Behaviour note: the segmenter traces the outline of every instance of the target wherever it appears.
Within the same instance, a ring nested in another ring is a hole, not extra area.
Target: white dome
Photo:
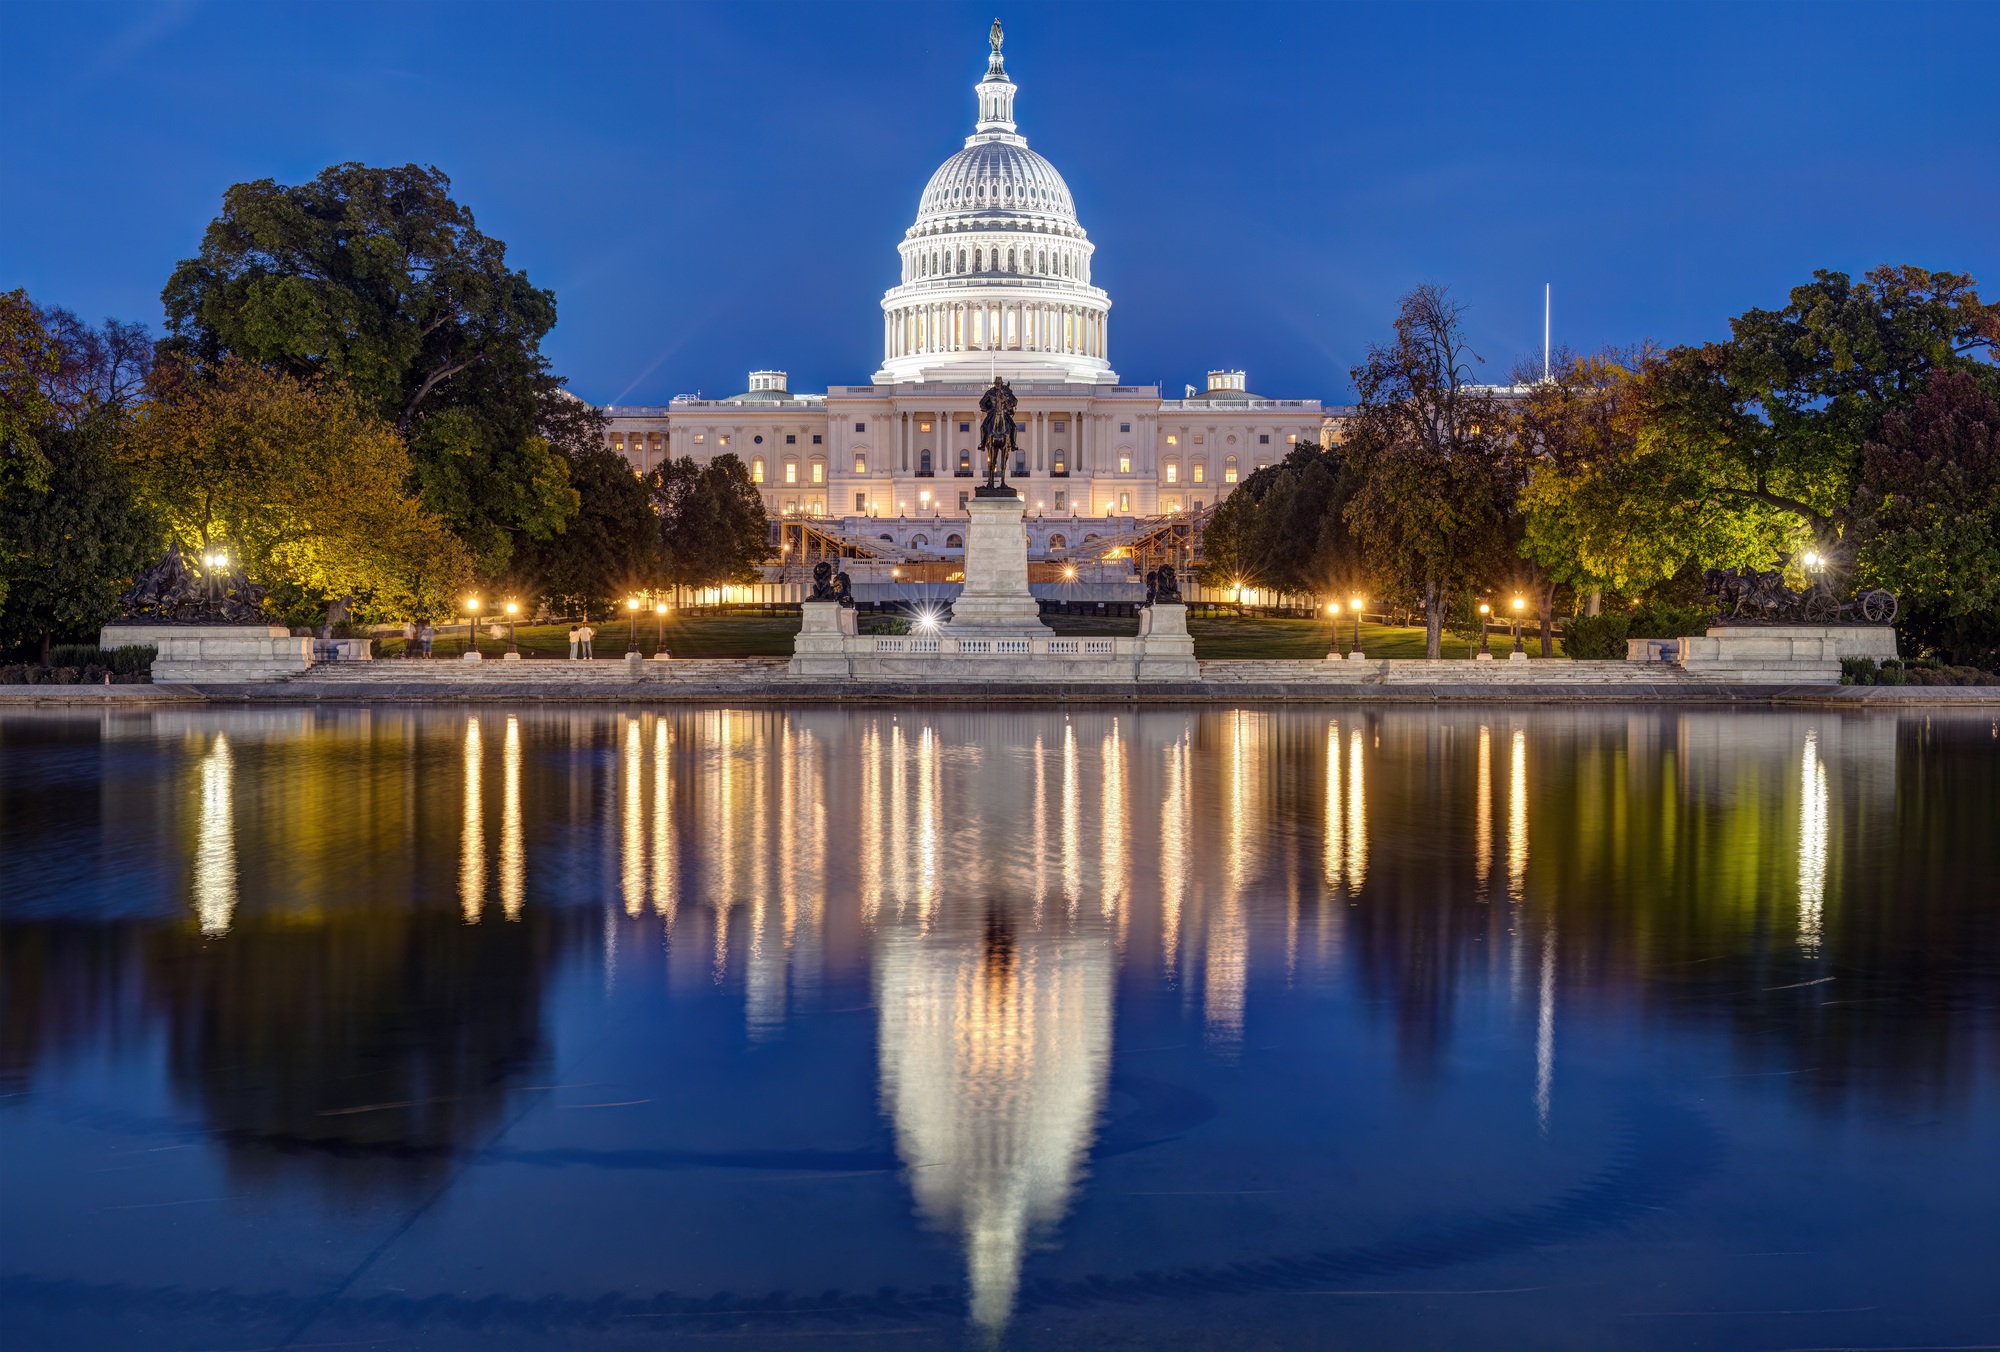
[[[1003,68],[997,23],[987,71],[975,88],[980,113],[973,135],[932,176],[920,197],[918,215],[900,245],[901,281],[883,296],[885,360],[876,381],[982,380],[998,373],[1015,380],[1116,383],[1105,355],[1110,298],[1091,283],[1091,246],[1063,177],[1019,135],[1012,114],[1017,89]]]
[[[1053,218],[1075,223],[1075,204],[1062,177],[1045,158],[1023,145],[998,141],[978,140],[950,157],[933,175],[921,198],[918,221],[920,227],[936,218],[975,214],[984,217],[1008,216]]]

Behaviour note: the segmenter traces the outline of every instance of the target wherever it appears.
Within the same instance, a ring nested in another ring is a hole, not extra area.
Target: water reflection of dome
[[[885,937],[877,966],[882,1092],[919,1210],[932,1224],[957,1231],[965,1247],[973,1322],[992,1332],[1004,1327],[1016,1293],[1025,1246],[1060,1220],[1076,1186],[1104,1098],[1112,1023],[1113,953],[1108,935],[1020,931],[1004,905],[994,904],[978,927],[947,918],[928,932],[893,928]]]

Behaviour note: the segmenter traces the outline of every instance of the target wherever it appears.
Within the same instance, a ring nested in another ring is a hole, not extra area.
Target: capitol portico
[[[1205,390],[1166,400],[1158,386],[1120,384],[1109,360],[1110,297],[1092,283],[1094,251],[1062,175],[1020,135],[1013,115],[1017,87],[1005,69],[997,23],[986,71],[975,87],[977,118],[972,136],[931,177],[901,244],[899,279],[882,300],[883,362],[868,384],[830,387],[824,394],[791,393],[784,371],[753,371],[746,392],[724,399],[679,396],[663,407],[609,407],[609,443],[644,474],[670,455],[703,461],[732,452],[748,467],[772,516],[818,518],[829,529],[867,540],[889,539],[905,554],[949,558],[961,547],[965,504],[976,482],[979,396],[996,374],[1009,380],[1018,399],[1019,450],[1009,473],[1027,503],[1032,555],[1060,555],[1102,535],[1132,529],[1135,519],[1211,507],[1257,468],[1277,462],[1299,441],[1320,442],[1329,413],[1317,399],[1278,400],[1252,394],[1241,371],[1211,370]]]

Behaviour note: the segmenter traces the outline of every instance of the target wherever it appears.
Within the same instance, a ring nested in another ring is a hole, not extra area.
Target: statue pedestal
[[[857,615],[853,609],[833,602],[809,601],[802,604],[802,622],[789,668],[792,675],[822,677],[847,677],[853,674],[849,640],[857,635]]]
[[[1136,676],[1141,680],[1198,680],[1201,673],[1194,654],[1194,646],[1186,624],[1186,605],[1175,602],[1157,602],[1141,611],[1139,633],[1141,653]]]
[[[964,588],[952,607],[953,617],[946,634],[953,637],[992,638],[1048,638],[1050,631],[1039,619],[1039,605],[1029,591],[1027,576],[1027,539],[1023,524],[1025,502],[1016,491],[1007,495],[974,496],[967,501],[969,520],[964,566]]]
[[[142,623],[110,623],[100,632],[99,647],[153,646],[158,650],[151,669],[154,683],[236,683],[280,680],[302,673],[313,665],[313,639],[293,636],[283,626],[259,625]]]

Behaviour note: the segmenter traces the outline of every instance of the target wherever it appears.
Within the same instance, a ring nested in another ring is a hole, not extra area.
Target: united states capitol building
[[[1094,251],[1065,180],[1017,129],[1014,85],[1004,66],[997,22],[985,75],[976,85],[977,119],[972,136],[932,174],[899,247],[900,280],[882,299],[883,361],[868,383],[830,387],[824,394],[792,392],[783,370],[752,371],[747,392],[723,399],[678,396],[663,407],[609,407],[609,442],[643,474],[670,456],[701,461],[732,452],[747,465],[773,518],[810,520],[824,531],[889,547],[898,558],[951,558],[963,545],[964,505],[985,465],[977,452],[980,395],[996,375],[1008,379],[1018,399],[1018,455],[1008,474],[1026,501],[1030,556],[1047,559],[1131,533],[1149,518],[1209,509],[1256,469],[1277,462],[1299,441],[1319,442],[1330,412],[1316,399],[1271,399],[1252,394],[1242,371],[1211,370],[1204,391],[1169,400],[1158,386],[1121,383],[1110,359],[1110,295],[1093,283]]]

